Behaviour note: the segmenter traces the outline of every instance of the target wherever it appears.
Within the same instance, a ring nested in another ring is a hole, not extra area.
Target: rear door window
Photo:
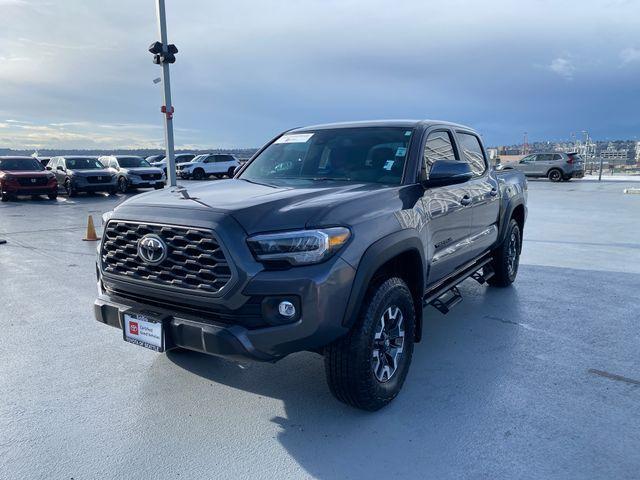
[[[462,160],[468,162],[474,175],[479,176],[483,175],[487,169],[486,161],[482,146],[478,138],[473,134],[462,132],[457,132],[462,158]]]

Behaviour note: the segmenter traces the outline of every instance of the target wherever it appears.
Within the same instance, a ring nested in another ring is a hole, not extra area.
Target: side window
[[[483,150],[479,140],[475,135],[462,132],[458,132],[458,137],[460,141],[460,146],[463,160],[469,163],[472,171],[476,176],[480,176],[484,174],[486,170],[486,162]]]
[[[57,159],[55,157],[51,159],[47,166],[49,169],[53,170],[57,169],[56,168]]]
[[[553,159],[555,161],[562,160],[562,156],[559,154],[554,154]]]
[[[527,156],[526,156],[520,160],[520,163],[530,163],[535,161],[535,155],[529,155]]]
[[[538,162],[552,161],[553,157],[553,154],[538,154],[536,160]]]
[[[113,159],[109,161],[109,166],[112,168],[116,169],[118,168],[118,164],[116,160]]]
[[[433,164],[438,160],[457,160],[457,156],[453,146],[453,143],[451,135],[448,131],[437,131],[429,134],[425,146],[423,154],[423,171],[422,178],[427,178]]]

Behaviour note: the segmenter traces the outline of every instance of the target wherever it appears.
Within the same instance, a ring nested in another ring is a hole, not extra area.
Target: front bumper
[[[214,355],[238,359],[242,358],[260,361],[276,361],[293,352],[320,349],[347,332],[342,321],[355,276],[355,270],[339,257],[321,264],[282,271],[261,271],[245,283],[241,291],[233,292],[230,298],[218,300],[219,305],[226,306],[235,305],[237,312],[243,307],[238,302],[258,298],[288,298],[295,297],[299,299],[300,314],[294,322],[274,326],[266,325],[266,320],[252,326],[243,326],[240,317],[234,318],[233,314],[216,317],[212,310],[201,317],[196,313],[171,305],[172,294],[168,290],[162,300],[152,301],[132,294],[126,298],[105,286],[101,278],[98,283],[100,293],[94,304],[94,311],[97,321],[121,329],[123,314],[128,311],[139,313],[149,312],[164,318],[165,344],[167,349],[179,347]]]
[[[28,187],[17,185],[10,184],[2,185],[2,192],[12,195],[47,195],[57,193],[58,188],[57,184],[34,187]]]
[[[107,182],[96,183],[92,183],[82,178],[72,179],[72,185],[75,190],[79,192],[109,192],[117,188],[117,181],[114,177],[111,181]]]
[[[161,178],[160,179],[146,180],[139,177],[131,176],[127,176],[127,180],[130,186],[136,188],[151,188],[165,184],[165,179]]]

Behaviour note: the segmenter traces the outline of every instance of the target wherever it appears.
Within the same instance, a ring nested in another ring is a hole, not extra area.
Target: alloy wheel
[[[386,309],[380,318],[374,336],[372,356],[372,369],[377,380],[382,383],[386,383],[393,377],[397,370],[403,353],[405,334],[403,326],[403,313],[399,307],[393,305]]]
[[[518,238],[516,232],[512,231],[509,241],[507,253],[507,265],[509,276],[513,277],[517,271],[519,261],[518,252]]]

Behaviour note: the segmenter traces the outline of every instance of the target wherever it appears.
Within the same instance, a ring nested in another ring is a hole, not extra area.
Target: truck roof
[[[427,126],[436,124],[468,129],[469,130],[474,130],[469,127],[463,125],[445,121],[423,119],[425,120],[405,119],[390,119],[388,120],[376,120],[362,121],[342,122],[307,126],[294,128],[289,132],[303,131],[312,129],[316,130],[321,129],[348,128],[365,127],[397,127],[414,128],[420,125]]]

